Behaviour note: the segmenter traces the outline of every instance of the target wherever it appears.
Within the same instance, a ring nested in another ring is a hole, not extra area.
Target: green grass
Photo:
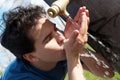
[[[120,80],[120,73],[119,75],[116,71],[115,73],[115,76],[112,78],[107,79],[105,78],[101,78],[94,75],[87,71],[84,71],[84,74],[86,78],[86,80]]]
[[[114,77],[112,78],[107,79],[105,78],[101,78],[96,76],[89,72],[85,70],[84,69],[84,74],[86,78],[86,80],[120,80],[120,73],[119,75],[116,71]],[[66,75],[65,80],[68,80],[68,75]]]

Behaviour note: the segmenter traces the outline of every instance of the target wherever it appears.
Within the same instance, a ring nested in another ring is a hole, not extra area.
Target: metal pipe
[[[69,4],[70,0],[56,0],[56,1],[52,3],[51,7],[49,8],[47,12],[49,16],[53,18],[59,15],[63,15],[64,17],[68,17],[69,15],[69,14],[66,9],[67,5]]]

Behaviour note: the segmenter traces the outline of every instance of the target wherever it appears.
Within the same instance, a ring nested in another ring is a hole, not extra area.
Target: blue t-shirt
[[[66,61],[62,61],[57,64],[55,68],[49,71],[45,71],[35,68],[35,67],[28,64],[25,64],[22,60],[18,59],[15,59],[6,69],[1,78],[1,80],[64,80],[64,78],[66,74],[67,70],[67,66]]]

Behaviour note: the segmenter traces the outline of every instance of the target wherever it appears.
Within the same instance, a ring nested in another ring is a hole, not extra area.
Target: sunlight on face
[[[32,29],[30,33],[31,33],[32,37],[34,37],[35,43],[35,51],[34,55],[38,57],[40,59],[46,61],[57,61],[64,60],[65,58],[65,52],[63,48],[64,43],[61,43],[61,46],[58,42],[65,40],[63,39],[65,39],[63,34],[55,27],[55,24],[54,24],[47,19],[46,17],[43,17],[39,19],[39,22],[34,29]],[[59,32],[59,33],[57,32],[58,30]],[[59,34],[60,33],[62,34]]]

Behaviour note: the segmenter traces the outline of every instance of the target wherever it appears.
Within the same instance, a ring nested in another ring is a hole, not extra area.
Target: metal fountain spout
[[[69,4],[70,0],[56,0],[56,1],[52,3],[51,7],[49,8],[47,12],[49,16],[53,18],[59,15],[61,15],[65,17],[68,17],[69,15],[69,14],[66,9],[67,5]]]

